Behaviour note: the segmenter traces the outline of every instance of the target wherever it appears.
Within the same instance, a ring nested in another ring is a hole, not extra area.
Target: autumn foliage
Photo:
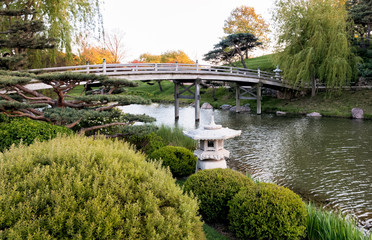
[[[190,64],[194,64],[195,62],[190,59],[184,51],[179,50],[177,51],[168,51],[159,55],[154,55],[147,53],[140,55],[140,59],[134,61],[145,63],[174,63],[178,62],[179,63]]]
[[[245,33],[250,33],[257,37],[260,42],[264,43],[269,41],[268,32],[269,34],[269,26],[260,14],[256,14],[254,8],[246,6],[242,6],[234,9],[229,17],[225,22],[223,30],[226,34]]]

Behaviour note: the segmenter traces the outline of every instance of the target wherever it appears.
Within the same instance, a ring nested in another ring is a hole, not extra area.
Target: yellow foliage
[[[178,62],[179,63],[190,64],[194,64],[195,62],[190,59],[187,55],[187,54],[180,50],[176,51],[168,51],[159,55],[154,55],[147,53],[140,55],[140,62],[149,63],[174,63]]]
[[[226,34],[245,33],[250,33],[254,35],[258,38],[260,42],[265,43],[269,41],[268,32],[269,34],[269,26],[260,14],[256,14],[254,8],[246,6],[242,6],[234,9],[229,17],[225,22],[223,30]]]
[[[90,64],[101,64],[104,58],[106,61],[106,63],[117,63],[114,57],[110,51],[100,47],[88,46],[90,47],[84,47],[82,53],[81,51],[80,57],[82,62],[85,63],[85,61],[89,61]]]

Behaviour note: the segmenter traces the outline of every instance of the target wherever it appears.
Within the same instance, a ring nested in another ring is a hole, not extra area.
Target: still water
[[[185,107],[180,109],[180,119],[176,123],[174,119],[174,107],[170,105],[154,104],[150,105],[129,105],[121,108],[124,112],[138,114],[145,114],[155,117],[158,125],[179,126],[186,130],[192,129],[209,124],[210,116],[214,113],[216,124],[242,131],[242,136],[225,141],[225,148],[231,152],[231,157],[228,162],[229,167],[248,174],[263,181],[276,183],[289,188],[307,198],[318,202],[330,208],[335,208],[356,216],[362,223],[366,227],[372,226],[372,121],[330,118],[283,117],[267,114],[259,116],[247,113],[236,114],[228,111],[216,110],[201,110],[200,124],[196,125],[194,119],[194,107]]]

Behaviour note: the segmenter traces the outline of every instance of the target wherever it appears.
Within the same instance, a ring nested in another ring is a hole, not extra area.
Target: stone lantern
[[[198,129],[189,131],[183,131],[183,134],[199,142],[199,148],[194,151],[194,155],[198,158],[196,166],[196,171],[200,170],[218,168],[227,168],[227,166],[225,158],[229,158],[229,152],[224,147],[224,140],[238,136],[241,134],[241,130],[235,130],[227,128],[224,128],[220,125],[216,125],[214,121],[214,116],[212,116],[210,124]]]

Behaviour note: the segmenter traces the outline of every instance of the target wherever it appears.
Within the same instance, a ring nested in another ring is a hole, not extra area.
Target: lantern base
[[[198,172],[200,170],[212,169],[216,168],[220,168],[224,169],[228,167],[227,166],[226,160],[199,160],[198,158],[196,165],[196,172]]]

